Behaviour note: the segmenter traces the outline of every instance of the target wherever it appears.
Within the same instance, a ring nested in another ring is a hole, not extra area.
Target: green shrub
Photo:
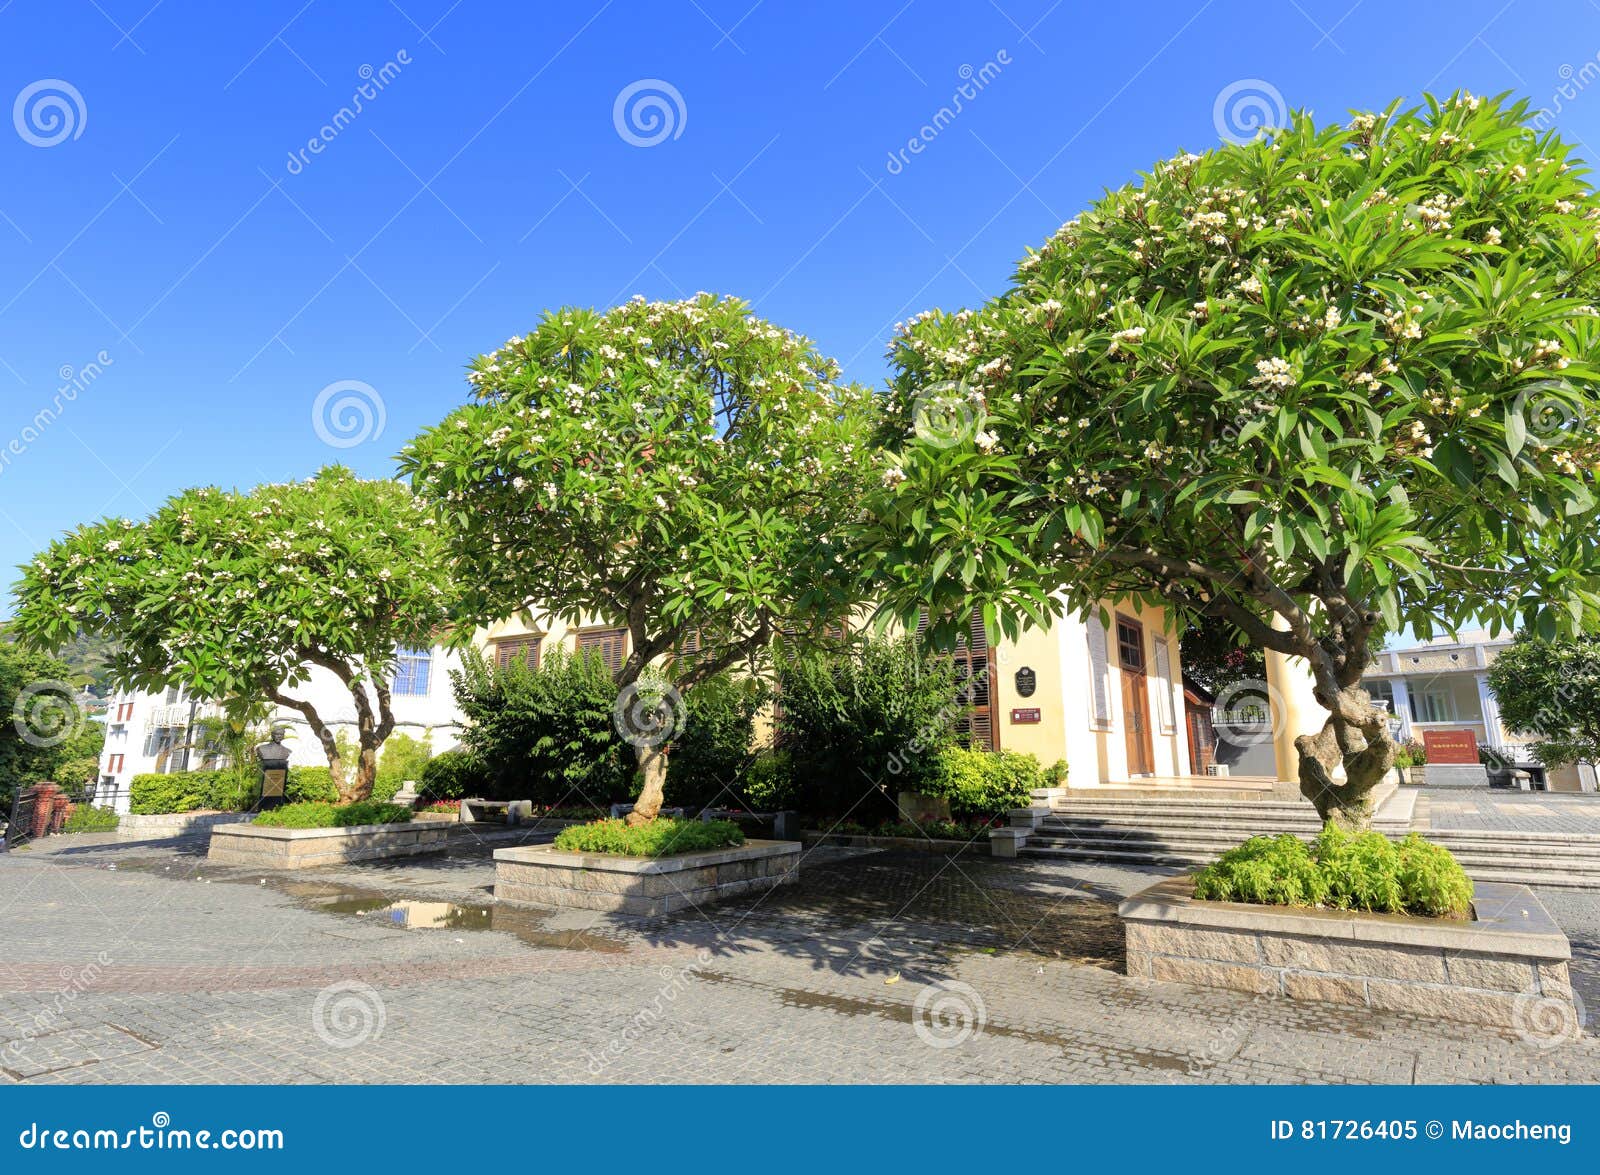
[[[302,801],[288,804],[264,811],[257,815],[251,823],[265,827],[300,828],[330,828],[336,825],[334,805],[323,802]]]
[[[1007,751],[991,752],[952,746],[940,751],[937,762],[937,773],[925,787],[925,794],[948,798],[952,815],[990,817],[1012,809],[1030,806],[1032,789],[1047,786],[1047,778],[1034,755]]]
[[[391,735],[384,743],[380,756],[378,768],[378,781],[392,784],[385,799],[389,798],[408,780],[420,782],[423,771],[432,756],[430,744],[425,740],[401,733]],[[378,792],[375,786],[373,794],[377,796]]]
[[[847,812],[860,801],[867,780],[884,781],[886,790],[873,789],[867,803],[875,812],[856,811],[863,817],[894,815],[893,791],[925,792],[939,775],[939,753],[957,743],[956,728],[962,714],[953,659],[928,649],[911,637],[866,639],[853,650],[806,650],[779,662],[779,711],[776,720],[778,746],[790,753],[797,788],[796,805],[814,813]]]
[[[53,771],[53,781],[68,789],[75,791],[85,784],[98,778],[99,760],[94,757],[78,757],[62,761]]]
[[[411,808],[369,799],[335,807],[335,826],[346,826],[406,823],[411,821],[413,814]]]
[[[212,777],[205,806],[221,811],[247,811],[254,807],[259,799],[261,781],[259,768],[252,765],[248,767],[239,767],[219,770],[211,773]]]
[[[1228,851],[1195,876],[1195,896],[1199,899],[1304,906],[1322,905],[1342,909],[1459,918],[1467,916],[1473,892],[1472,882],[1448,851],[1413,834],[1397,845],[1377,832],[1351,833],[1329,822],[1310,847],[1288,833],[1275,838],[1255,837]]]
[[[340,806],[323,802],[312,801],[291,803],[263,812],[256,816],[253,823],[265,827],[300,828],[325,828],[361,825],[406,823],[413,819],[411,810],[401,806],[366,800]]]
[[[753,746],[755,716],[769,700],[769,690],[757,679],[724,673],[697,684],[684,695],[685,727],[671,741],[665,792],[667,804],[696,809],[707,805],[740,806],[743,797],[740,782],[755,757]]]
[[[369,798],[377,802],[388,803],[392,801],[406,780],[398,775],[384,775],[381,770],[374,781]]]
[[[597,653],[579,657],[554,647],[536,669],[519,660],[500,666],[469,652],[451,679],[458,704],[468,720],[463,746],[483,767],[483,796],[492,799],[525,799],[549,805],[583,800],[608,803],[626,798],[635,772],[633,752],[616,731],[613,712],[618,690],[604,661]]]
[[[433,800],[458,800],[466,796],[484,798],[486,772],[474,757],[466,751],[457,749],[443,752],[431,758],[422,771],[420,795]]]
[[[285,786],[285,798],[289,803],[318,802],[332,804],[338,801],[338,790],[332,779],[331,767],[323,766],[290,766]]]
[[[732,821],[707,821],[660,818],[642,825],[630,826],[622,819],[611,819],[571,826],[560,831],[555,838],[554,848],[567,851],[601,853],[639,857],[656,857],[742,845],[745,839],[742,831]]]
[[[119,826],[120,818],[114,810],[85,804],[79,804],[74,806],[63,825],[63,831],[67,833],[113,831]]]
[[[1394,845],[1388,838],[1374,831],[1353,834],[1330,822],[1323,829],[1316,840],[1313,851],[1329,888],[1327,903],[1337,908],[1365,911],[1398,911],[1404,908],[1399,880],[1399,857]]]
[[[1328,886],[1307,845],[1290,833],[1274,837],[1254,837],[1226,852],[1212,865],[1200,871],[1195,877],[1195,897],[1205,900],[1308,906],[1321,904],[1328,895]]]
[[[750,809],[758,811],[772,811],[797,808],[799,798],[790,753],[781,750],[768,750],[759,754],[744,772],[739,786],[746,804]]]
[[[1399,878],[1402,906],[1406,911],[1436,917],[1462,918],[1468,914],[1473,893],[1473,883],[1449,851],[1412,833],[1396,845],[1399,861]]]
[[[215,772],[197,771],[165,774],[137,774],[130,780],[130,813],[143,815],[190,812],[208,806],[216,784]]]

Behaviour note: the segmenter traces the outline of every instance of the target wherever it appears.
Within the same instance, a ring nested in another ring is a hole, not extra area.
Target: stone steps
[[[1137,800],[1072,795],[1054,798],[1047,815],[1035,808],[1036,823],[1020,846],[1022,855],[1057,860],[1188,867],[1206,864],[1250,836],[1292,834],[1309,841],[1321,827],[1315,812],[1305,803],[1279,801],[1246,803],[1184,797]],[[1475,880],[1600,890],[1600,836],[1584,834],[1446,830],[1423,834],[1451,851]],[[1398,839],[1410,830],[1409,805],[1384,806],[1374,828]]]

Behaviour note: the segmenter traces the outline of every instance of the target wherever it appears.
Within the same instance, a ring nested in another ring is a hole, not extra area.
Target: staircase
[[[1052,796],[1048,809],[1033,808],[1033,828],[1018,845],[1019,855],[1054,860],[1185,867],[1204,865],[1250,836],[1289,833],[1310,840],[1321,828],[1314,809],[1303,800],[1243,800],[1149,794],[1082,791]],[[1451,850],[1473,879],[1564,888],[1600,889],[1600,836],[1548,833],[1422,831],[1426,838]],[[1413,793],[1401,793],[1380,805],[1373,827],[1389,836],[1400,837],[1411,831]]]

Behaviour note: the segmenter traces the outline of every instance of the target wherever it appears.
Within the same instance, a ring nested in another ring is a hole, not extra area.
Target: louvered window
[[[503,667],[519,661],[533,668],[538,668],[540,661],[540,654],[543,637],[539,635],[533,635],[501,639],[494,644],[494,656],[496,664]]]
[[[576,638],[576,651],[580,657],[598,653],[613,675],[620,672],[626,655],[627,633],[626,628],[592,628],[578,631]]]
[[[952,653],[955,660],[958,688],[957,698],[968,708],[956,729],[973,749],[999,750],[998,725],[994,718],[993,691],[994,661],[980,609],[974,609],[969,618],[966,634],[957,637]],[[918,639],[925,639],[929,626],[928,616],[925,609],[919,618],[917,633]]]
[[[1176,732],[1177,722],[1174,700],[1175,683],[1172,676],[1170,655],[1166,639],[1160,633],[1155,636],[1154,657],[1157,680],[1157,716],[1163,733],[1171,734]]]

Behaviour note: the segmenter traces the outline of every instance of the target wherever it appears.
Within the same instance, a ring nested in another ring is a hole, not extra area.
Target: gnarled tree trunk
[[[667,768],[667,749],[665,744],[654,745],[640,743],[635,745],[636,760],[643,780],[642,790],[627,818],[627,823],[631,825],[645,824],[655,819],[663,803]]]
[[[1339,692],[1329,718],[1320,732],[1298,736],[1294,742],[1299,755],[1300,792],[1316,807],[1320,817],[1354,831],[1370,828],[1373,812],[1371,793],[1382,782],[1393,765],[1399,748],[1389,734],[1387,712],[1372,705],[1366,691],[1349,687]],[[1344,778],[1340,781],[1335,774],[1342,765]]]

